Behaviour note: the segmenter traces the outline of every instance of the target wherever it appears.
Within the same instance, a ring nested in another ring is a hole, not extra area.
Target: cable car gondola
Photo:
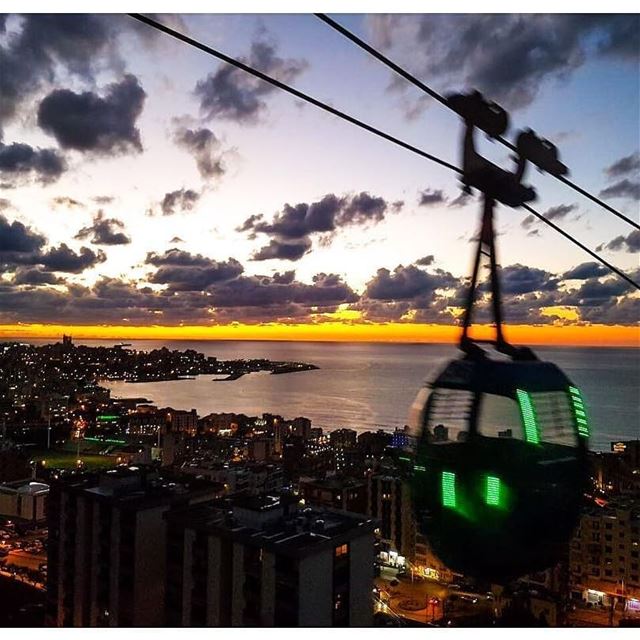
[[[480,579],[503,581],[550,567],[560,559],[578,519],[585,486],[589,428],[582,393],[554,363],[540,361],[529,348],[512,346],[503,337],[500,292],[493,228],[493,208],[496,200],[515,208],[536,196],[532,188],[521,184],[527,159],[536,153],[534,135],[528,135],[527,153],[519,155],[517,170],[513,175],[479,157],[473,145],[473,132],[476,125],[495,138],[506,130],[506,117],[497,105],[484,103],[479,93],[449,99],[467,124],[464,145],[465,188],[478,187],[484,194],[482,222],[460,340],[461,358],[451,361],[432,382],[419,392],[412,408],[412,422],[416,435],[412,488],[418,526],[441,561],[452,570]],[[490,287],[496,334],[494,341],[473,340],[469,335],[478,283],[480,260],[483,255],[489,258]],[[485,341],[495,346],[495,353],[489,354],[481,345]],[[542,151],[535,156],[539,167],[546,157]],[[559,161],[554,153],[554,171]]]

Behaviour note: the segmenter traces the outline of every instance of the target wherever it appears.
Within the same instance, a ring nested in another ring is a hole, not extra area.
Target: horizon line
[[[77,340],[150,340],[304,342],[431,344],[456,344],[460,338],[461,327],[453,325],[406,323],[358,323],[326,322],[309,324],[266,323],[253,325],[238,323],[223,325],[188,325],[176,326],[154,325],[86,325],[25,323],[0,326],[0,340],[60,339],[63,334],[69,334]],[[640,348],[640,327],[627,325],[504,325],[506,338],[513,343],[550,346],[619,347]],[[489,325],[474,325],[475,337],[485,339],[492,336],[493,328]]]

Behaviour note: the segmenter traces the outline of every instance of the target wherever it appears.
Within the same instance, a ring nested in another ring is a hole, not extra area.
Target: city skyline
[[[0,337],[52,337],[68,331],[80,338],[142,338],[454,341],[478,222],[479,199],[463,199],[456,176],[282,94],[123,15],[8,16],[0,25],[0,58],[4,103],[0,115],[0,264]],[[637,16],[426,15],[416,19],[401,15],[339,16],[339,21],[443,93],[478,88],[512,113],[510,136],[527,125],[557,144],[574,180],[635,220],[638,214],[640,157],[636,138],[639,104]],[[390,72],[310,15],[164,15],[159,20],[458,165],[461,127],[457,117],[391,76]],[[508,333],[512,340],[530,343],[637,345],[638,293],[521,210],[499,209],[499,246]],[[527,178],[538,190],[537,209],[637,280],[640,233],[546,176],[529,171]],[[510,160],[498,145],[486,143],[482,149],[506,168]],[[504,45],[481,48],[502,35]],[[616,96],[615,117],[610,116],[612,96]]]

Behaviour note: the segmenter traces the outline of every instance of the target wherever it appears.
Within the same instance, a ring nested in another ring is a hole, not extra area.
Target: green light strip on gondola
[[[501,482],[499,478],[494,476],[486,476],[485,499],[486,504],[492,506],[500,506],[501,490]]]
[[[516,392],[524,427],[526,441],[532,444],[539,444],[540,440],[539,432],[535,413],[532,401],[529,393],[518,388]]]
[[[456,477],[454,472],[443,471],[441,477],[442,499],[443,506],[452,508],[456,508]]]
[[[577,426],[579,436],[586,438],[589,438],[590,434],[589,426],[585,408],[581,393],[579,389],[570,385],[568,389],[571,400],[575,419]]]

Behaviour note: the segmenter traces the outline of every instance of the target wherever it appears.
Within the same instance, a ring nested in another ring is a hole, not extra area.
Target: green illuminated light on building
[[[539,444],[540,438],[535,412],[530,394],[518,388],[516,392],[524,428],[526,441],[532,444]]]
[[[443,471],[441,476],[442,502],[443,506],[452,508],[456,508],[456,477],[454,472]]]
[[[419,465],[415,465],[414,468],[417,471],[422,472],[426,472],[426,467],[424,466]]]
[[[580,390],[573,386],[569,386],[568,390],[571,401],[579,436],[586,438],[588,438],[590,434],[588,421],[583,399]]]
[[[97,420],[100,421],[109,421],[109,422],[113,421],[117,421],[120,417],[117,415],[99,415],[101,416],[97,416]]]
[[[485,499],[486,504],[492,506],[500,506],[501,492],[501,481],[498,477],[492,476],[486,476]]]
[[[85,437],[84,440],[89,441],[102,443],[115,444],[126,444],[126,441],[122,440],[114,439],[104,439],[93,437]]]

